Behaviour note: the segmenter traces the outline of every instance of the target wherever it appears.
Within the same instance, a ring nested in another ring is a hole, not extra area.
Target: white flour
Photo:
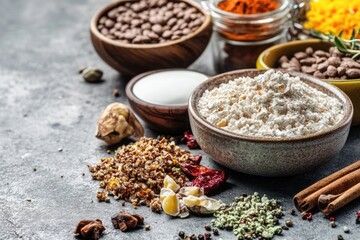
[[[339,100],[313,88],[299,79],[299,77],[292,77],[287,74],[270,70],[265,73],[254,78],[246,77],[237,78],[209,91],[205,91],[198,104],[198,108],[200,112],[211,124],[235,133],[251,136],[271,138],[282,137],[293,137],[306,135],[321,131],[332,126],[342,119],[344,113],[343,106]]]

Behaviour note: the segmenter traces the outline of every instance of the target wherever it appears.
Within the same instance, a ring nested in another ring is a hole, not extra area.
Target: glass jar
[[[213,50],[214,61],[217,72],[222,72],[239,69],[250,68],[255,68],[258,55],[264,50],[271,46],[285,41],[287,31],[291,22],[291,17],[290,13],[293,8],[293,0],[278,0],[279,6],[277,9],[270,12],[258,14],[237,14],[224,11],[217,7],[222,0],[210,0],[208,7],[213,20],[214,29]]]

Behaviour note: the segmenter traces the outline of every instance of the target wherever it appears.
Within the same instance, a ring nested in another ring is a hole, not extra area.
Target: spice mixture
[[[275,10],[279,7],[279,3],[278,1],[270,0],[224,0],[218,3],[218,7],[222,10],[233,13],[240,14],[256,14],[269,12]]]
[[[351,79],[360,78],[360,60],[352,59],[350,54],[342,53],[338,49],[334,47],[330,47],[328,51],[316,50],[315,52],[313,48],[309,47],[304,51],[295,53],[293,56],[282,56],[278,61],[280,67],[287,70],[292,71],[300,71],[318,78],[325,79]]]
[[[270,239],[274,237],[274,235],[278,235],[282,233],[282,226],[276,226],[278,223],[278,218],[280,218],[284,215],[281,207],[276,200],[272,199],[269,200],[265,195],[261,197],[258,193],[254,193],[253,195],[236,197],[234,203],[231,203],[229,208],[214,213],[214,218],[212,221],[212,225],[221,229],[232,230],[235,235],[240,239],[252,239],[262,237],[266,239]]]
[[[165,176],[168,175],[175,180],[175,182],[181,186],[189,180],[180,168],[180,163],[191,163],[191,156],[189,152],[180,149],[173,141],[169,142],[164,138],[160,140],[142,137],[138,142],[124,146],[116,152],[115,157],[103,158],[96,166],[89,166],[89,169],[92,174],[93,178],[100,181],[100,186],[106,190],[99,193],[99,200],[107,200],[107,194],[113,195],[115,199],[123,199],[131,202],[134,206],[139,205],[145,205],[150,206],[151,204],[158,205],[158,196],[162,187]]]
[[[100,18],[97,28],[101,33],[108,38],[120,41],[124,43],[143,44],[149,44],[160,43],[181,38],[197,30],[203,23],[205,18],[201,12],[196,8],[191,6],[185,2],[180,1],[158,0],[141,0],[139,1],[126,1],[110,11],[104,16]]]
[[[337,34],[342,30],[344,30],[343,38],[349,39],[351,35],[352,29],[359,27],[360,17],[360,0],[353,0],[344,2],[343,0],[311,0],[310,3],[310,10],[306,13],[307,22],[304,23],[304,27],[309,29],[313,29],[327,34],[331,32]]]
[[[328,128],[336,124],[343,117],[344,113],[343,106],[338,99],[321,92],[305,83],[301,81],[299,77],[294,77],[279,71],[270,70],[265,73],[257,76],[255,78],[247,77],[241,77],[220,85],[214,89],[205,91],[198,104],[198,108],[201,115],[205,117],[207,121],[216,126],[235,133],[251,136],[275,138],[278,137],[293,137],[311,134]]]

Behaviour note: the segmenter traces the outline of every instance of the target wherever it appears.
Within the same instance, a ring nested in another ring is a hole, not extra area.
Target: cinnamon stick
[[[336,196],[332,195],[333,196],[326,195],[322,195],[319,197],[318,204],[319,210],[323,212],[325,215],[329,215],[348,203],[354,200],[359,197],[360,197],[360,181],[359,183],[355,185],[343,193]]]
[[[300,192],[294,196],[294,203],[297,209],[301,211],[308,211],[317,206],[317,202],[320,195],[327,194],[339,194],[351,187],[359,182],[359,180],[356,181],[357,178],[350,182],[351,177],[358,176],[359,178],[360,174],[358,172],[359,176],[355,174],[350,176],[347,178],[342,178],[355,171],[360,169],[360,160],[334,173],[327,177],[326,177],[305,189]],[[333,190],[335,192],[329,192]]]

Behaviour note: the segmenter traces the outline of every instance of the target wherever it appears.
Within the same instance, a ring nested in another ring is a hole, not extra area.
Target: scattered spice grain
[[[164,178],[167,174],[174,179],[176,183],[182,186],[189,180],[185,174],[180,169],[180,164],[185,163],[191,163],[191,154],[187,151],[183,150],[173,142],[169,142],[164,138],[160,140],[150,138],[142,137],[139,141],[125,146],[115,152],[115,157],[103,158],[98,164],[93,166],[89,166],[89,169],[92,174],[93,179],[101,181],[99,185],[105,189],[104,194],[115,196],[119,199],[125,200],[131,202],[134,206],[141,205],[145,205],[150,206],[151,201],[157,198],[163,185]]]
[[[349,233],[350,231],[350,229],[348,227],[344,226],[343,229],[344,233]]]
[[[343,236],[342,235],[338,235],[337,239],[338,237],[338,240],[344,240]]]

